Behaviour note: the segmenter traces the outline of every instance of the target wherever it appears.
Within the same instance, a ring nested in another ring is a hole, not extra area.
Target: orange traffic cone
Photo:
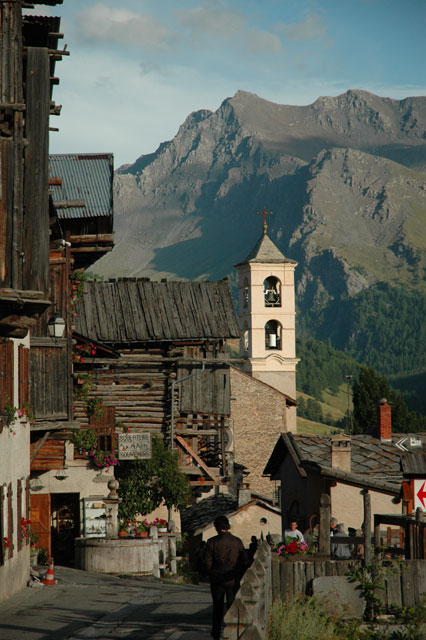
[[[42,581],[44,585],[52,586],[56,585],[56,582],[54,578],[54,563],[53,558],[51,558],[46,576],[44,580]]]

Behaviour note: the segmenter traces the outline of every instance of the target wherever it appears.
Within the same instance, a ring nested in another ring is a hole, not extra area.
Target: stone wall
[[[359,561],[351,560],[333,560],[311,556],[309,560],[295,561],[283,559],[274,554],[266,542],[262,542],[257,551],[253,563],[244,576],[234,602],[225,615],[224,640],[264,640],[266,631],[268,614],[271,603],[279,598],[284,601],[300,594],[312,595],[313,583],[324,577],[330,578],[330,593],[343,579],[356,598],[360,595],[356,583],[352,583],[347,576],[348,572],[361,565]],[[376,594],[384,606],[393,604],[402,607],[411,607],[422,603],[426,589],[426,560],[406,560],[402,563],[396,563],[391,566],[384,564],[382,578],[383,589],[377,589]]]
[[[250,485],[251,490],[259,493],[272,499],[274,492],[274,482],[262,477],[263,471],[275,445],[280,433],[286,431],[286,407],[285,396],[275,389],[244,373],[235,367],[231,367],[231,426],[233,430],[233,452],[235,461],[246,466],[250,473],[247,479]]]

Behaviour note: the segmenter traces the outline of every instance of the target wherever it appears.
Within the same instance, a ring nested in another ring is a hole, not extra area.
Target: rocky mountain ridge
[[[350,90],[338,97],[321,97],[311,105],[300,107],[275,104],[243,90],[225,100],[216,112],[202,110],[189,115],[173,140],[161,144],[155,153],[142,156],[134,163],[118,169],[115,183],[116,247],[92,269],[107,276],[143,276],[197,279],[216,279],[232,273],[232,267],[244,257],[260,235],[262,221],[255,214],[266,206],[274,215],[268,217],[269,234],[286,256],[298,260],[297,281],[298,302],[302,310],[325,306],[329,300],[353,295],[379,280],[415,288],[424,287],[426,236],[426,97],[411,97],[400,101],[381,97],[359,90]]]

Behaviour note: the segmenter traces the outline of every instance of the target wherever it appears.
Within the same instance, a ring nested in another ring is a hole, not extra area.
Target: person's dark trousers
[[[226,583],[210,584],[213,603],[212,630],[212,635],[215,640],[219,640],[220,638],[222,624],[224,615],[227,609],[229,609],[235,598],[235,593],[236,589],[234,583]],[[226,610],[225,607],[225,598],[226,600]]]

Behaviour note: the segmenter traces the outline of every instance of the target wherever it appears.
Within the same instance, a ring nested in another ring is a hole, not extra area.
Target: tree
[[[380,376],[373,368],[361,367],[358,379],[353,383],[353,400],[354,410],[353,433],[362,433],[377,432],[378,424],[378,407],[381,399],[386,398],[392,408],[392,431],[401,433],[414,432],[426,429],[426,421],[424,417],[409,411],[400,393],[391,388],[384,376]]]
[[[122,500],[119,506],[119,516],[125,519],[133,519],[137,514],[146,515],[164,502],[168,508],[174,507],[181,508],[187,505],[190,497],[190,487],[188,479],[179,467],[177,451],[167,450],[161,438],[154,436],[152,440],[152,457],[148,460],[137,460],[121,461],[116,469],[116,476],[120,484],[118,494]]]

